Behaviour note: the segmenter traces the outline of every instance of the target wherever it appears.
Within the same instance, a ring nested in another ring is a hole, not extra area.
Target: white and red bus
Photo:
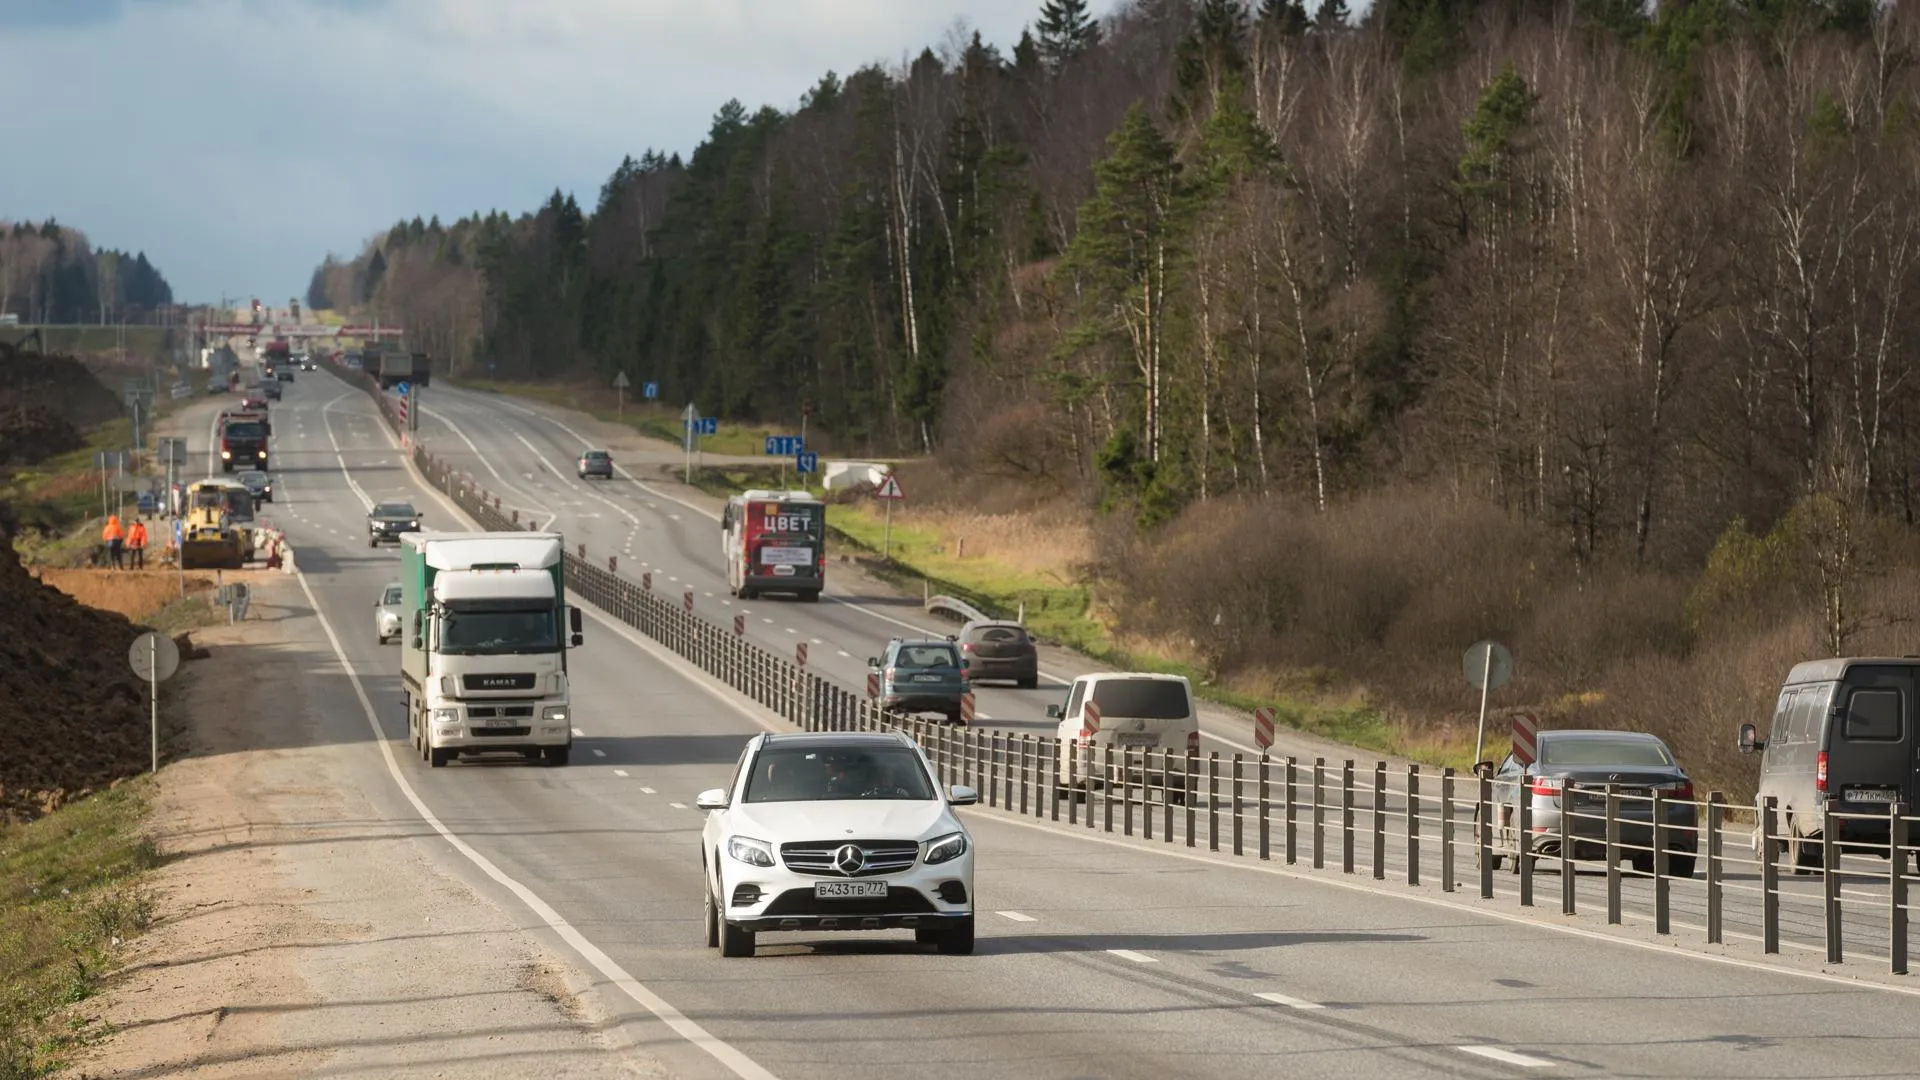
[[[805,601],[817,601],[825,582],[825,503],[805,491],[750,490],[730,498],[722,518],[723,549],[730,592],[743,599],[752,599],[763,593],[790,593]]]

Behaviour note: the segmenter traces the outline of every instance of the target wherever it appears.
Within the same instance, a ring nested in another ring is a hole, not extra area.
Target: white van
[[[1189,681],[1183,676],[1148,673],[1099,673],[1079,676],[1071,685],[1064,705],[1048,706],[1048,717],[1058,719],[1057,736],[1064,751],[1071,749],[1074,762],[1071,771],[1076,785],[1099,786],[1107,748],[1111,746],[1116,768],[1129,760],[1158,773],[1163,751],[1176,763],[1199,748],[1198,718]],[[1065,787],[1069,781],[1069,753],[1059,754],[1058,783]],[[1152,785],[1164,779],[1149,775],[1140,779]]]

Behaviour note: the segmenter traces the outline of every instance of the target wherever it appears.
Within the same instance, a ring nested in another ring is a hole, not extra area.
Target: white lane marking
[[[762,622],[771,626],[775,621],[771,618],[763,618]]]
[[[631,525],[637,528],[639,524],[638,518],[630,511],[609,499],[587,488],[581,488],[586,495],[604,504],[627,519]],[[557,480],[561,480],[561,473],[550,464],[542,453],[529,441],[516,431],[515,436],[540,462],[542,466],[552,471]],[[570,489],[574,482],[563,482],[563,486]]]
[[[688,805],[677,802],[670,802],[670,807],[678,809],[688,809]]]
[[[592,752],[594,756],[603,758],[606,757],[606,752],[599,749],[593,749]]]
[[[340,468],[350,488],[369,510],[373,507],[374,501],[358,484],[344,460],[344,455],[331,422],[331,409],[339,402],[357,393],[353,390],[348,390],[324,405],[321,411],[328,438]],[[337,531],[333,531],[333,535],[340,535]]]
[[[845,658],[849,658],[851,654],[844,650],[838,650],[838,656]]]
[[[618,769],[614,770],[614,776],[625,778],[629,776],[629,773],[625,770]]]
[[[653,795],[657,793],[656,789],[650,787],[642,786],[640,790],[645,794]]]
[[[784,628],[786,633],[793,634],[797,634],[797,631],[793,627]]]
[[[1112,949],[1106,951],[1112,956],[1138,963],[1153,963],[1158,962],[1155,958],[1135,951],[1124,949]]]
[[[571,729],[572,734],[576,737],[585,737],[584,731],[576,727]]]
[[[1460,1051],[1505,1064],[1521,1067],[1531,1067],[1536,1068],[1553,1066],[1555,1062],[1509,1051],[1498,1047],[1469,1045],[1456,1047]]]
[[[817,645],[824,644],[823,638],[815,637],[810,639],[810,644]]]
[[[1018,912],[1012,911],[999,911],[995,913],[1000,916],[1015,922],[1030,923],[1037,921],[1034,917]]]
[[[1325,1009],[1323,1004],[1276,993],[1256,993],[1255,997],[1273,1004],[1294,1009],[1312,1010]]]
[[[438,819],[402,774],[395,754],[378,721],[377,714],[361,680],[303,573],[296,569],[295,576],[336,657],[347,674],[393,781],[421,818],[480,871],[513,894],[604,977],[683,1038],[706,1053],[741,1080],[777,1080],[776,1076],[733,1046],[717,1038],[637,980],[528,887],[507,874]]]

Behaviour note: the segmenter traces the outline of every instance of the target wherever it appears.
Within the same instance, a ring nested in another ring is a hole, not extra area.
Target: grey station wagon
[[[1890,806],[1920,800],[1920,741],[1916,741],[1915,695],[1920,658],[1838,658],[1797,663],[1782,686],[1767,737],[1761,739],[1754,724],[1741,725],[1739,736],[1742,752],[1762,752],[1758,795],[1777,799],[1779,832],[1786,843],[1787,861],[1799,872],[1822,865],[1825,811],[1832,808],[1838,842],[1878,845],[1884,857]]]

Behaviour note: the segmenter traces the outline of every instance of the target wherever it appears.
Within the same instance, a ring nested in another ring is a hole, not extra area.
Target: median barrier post
[[[1759,851],[1761,864],[1762,921],[1763,952],[1769,954],[1779,953],[1779,908],[1778,869],[1776,861],[1777,797],[1767,796],[1759,799],[1758,810],[1760,837]]]
[[[1657,934],[1670,934],[1670,898],[1671,876],[1669,868],[1668,853],[1671,841],[1670,828],[1667,821],[1668,800],[1663,789],[1656,787],[1653,791],[1651,811],[1653,824],[1653,844],[1652,863],[1654,870],[1655,928]]]
[[[1606,877],[1606,922],[1611,925],[1619,925],[1622,920],[1621,906],[1622,902],[1620,856],[1620,821],[1619,814],[1621,799],[1616,783],[1607,783],[1605,790],[1605,855]]]
[[[1517,799],[1516,824],[1516,865],[1519,876],[1519,904],[1524,907],[1533,907],[1533,880],[1534,866],[1532,854],[1532,799],[1530,789],[1522,784],[1519,788]]]
[[[1171,748],[1161,747],[1162,764],[1160,772],[1162,788],[1162,840],[1166,843],[1172,843],[1174,836],[1174,821],[1172,793]]]
[[[1420,832],[1419,771],[1417,766],[1408,765],[1406,777],[1406,798],[1407,802],[1406,825],[1407,880],[1408,886],[1418,886],[1420,882]]]
[[[1122,803],[1123,835],[1129,837],[1134,836],[1134,807],[1132,777],[1134,773],[1131,748],[1123,748],[1121,765],[1122,783]],[[1144,773],[1146,751],[1143,750],[1141,769]],[[1142,789],[1142,803],[1146,794]]]
[[[1889,886],[1889,943],[1890,973],[1898,975],[1907,974],[1908,944],[1908,857],[1909,833],[1906,803],[1900,802],[1890,807],[1888,864]]]
[[[1283,778],[1283,796],[1285,801],[1283,812],[1283,840],[1284,860],[1287,865],[1297,864],[1298,854],[1297,831],[1298,759],[1290,754],[1285,760]]]
[[[1706,802],[1707,823],[1705,840],[1706,910],[1706,939],[1709,944],[1722,944],[1724,935],[1724,867],[1725,797],[1721,791],[1711,791]]]
[[[1184,759],[1185,765],[1182,782],[1185,814],[1185,843],[1190,849],[1195,847],[1196,823],[1197,776],[1199,771],[1197,752],[1190,743]]]
[[[1343,765],[1341,776],[1341,823],[1342,872],[1349,875],[1354,873],[1356,848],[1354,831],[1355,827],[1355,774],[1354,761],[1348,758]]]
[[[1372,810],[1372,875],[1375,880],[1385,880],[1385,850],[1386,784],[1387,766],[1385,762],[1378,762],[1374,771],[1374,780]]]
[[[1454,851],[1453,818],[1455,777],[1452,768],[1443,768],[1440,780],[1440,812],[1439,816],[1441,891],[1445,893],[1452,893],[1455,887],[1454,872]]]
[[[1207,791],[1207,835],[1208,851],[1219,851],[1218,791],[1219,773],[1219,756],[1217,750],[1208,754],[1206,775]]]
[[[1477,806],[1476,811],[1477,829],[1478,863],[1481,899],[1493,898],[1492,830],[1492,783],[1490,775],[1478,775]]]
[[[1576,904],[1575,889],[1577,881],[1577,870],[1572,829],[1574,794],[1576,785],[1569,781],[1565,784],[1562,794],[1562,808],[1559,818],[1559,830],[1562,914],[1569,915],[1576,914]]]
[[[1067,786],[1068,820],[1069,825],[1078,825],[1079,815],[1079,779],[1078,775],[1080,756],[1077,738],[1070,747],[1063,740],[1060,752],[1066,754],[1067,770]]]
[[[1843,962],[1842,915],[1839,886],[1838,859],[1839,853],[1837,816],[1829,803],[1822,810],[1821,854],[1822,866],[1822,887],[1827,961],[1835,964]]]
[[[1235,753],[1232,758],[1231,781],[1231,843],[1233,854],[1239,856],[1244,854],[1242,813],[1243,809],[1243,760],[1241,754]]]
[[[1324,791],[1325,759],[1316,757],[1313,776],[1312,839],[1312,867],[1317,870],[1324,868]]]
[[[1019,738],[1018,760],[1019,764],[1019,812],[1024,818],[1029,812],[1029,794],[1031,753],[1030,736],[1026,733],[1020,733]]]
[[[1102,785],[1100,789],[1102,801],[1102,831],[1109,834],[1113,833],[1113,801],[1112,796],[1114,775],[1112,745],[1108,744],[1102,747]],[[1090,802],[1089,806],[1088,823],[1090,828],[1094,825]],[[1091,786],[1088,797],[1092,798]]]
[[[1270,760],[1267,754],[1263,751],[1257,766],[1257,790],[1258,858],[1263,861],[1270,861]]]

